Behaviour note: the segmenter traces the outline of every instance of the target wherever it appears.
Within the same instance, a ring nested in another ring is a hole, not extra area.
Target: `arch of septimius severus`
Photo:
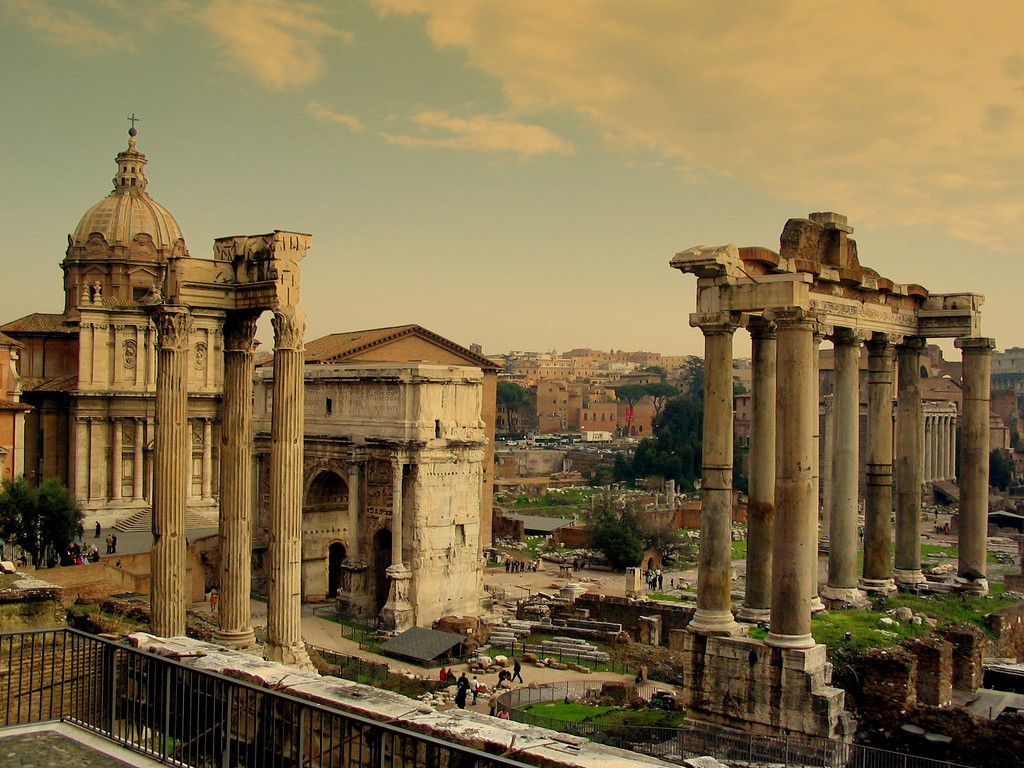
[[[967,592],[986,593],[989,386],[992,339],[980,337],[981,296],[967,293],[935,294],[916,284],[900,285],[861,265],[844,215],[817,213],[785,223],[779,253],[760,247],[695,247],[676,254],[670,266],[697,277],[697,310],[689,319],[705,336],[703,488],[697,607],[685,642],[700,670],[687,685],[707,711],[716,709],[715,681],[698,679],[703,674],[743,678],[748,653],[783,671],[800,669],[809,676],[824,669],[824,651],[811,637],[811,611],[820,597],[835,605],[861,602],[865,594],[922,583],[920,539],[921,485],[925,472],[935,477],[940,459],[949,467],[954,436],[950,414],[931,414],[923,421],[919,374],[921,353],[928,338],[953,338],[963,357],[958,586]],[[745,328],[752,338],[752,394],[746,591],[739,618],[770,622],[764,649],[748,648],[749,639],[728,640],[742,633],[730,601],[733,425],[732,345],[735,332]],[[808,702],[822,720],[780,700],[765,721],[807,733],[836,736],[843,695],[835,689],[811,685]],[[819,468],[818,347],[826,337],[835,345],[835,386],[828,462]],[[858,363],[862,344],[867,346],[869,361],[863,570],[858,572],[858,467],[859,421]],[[828,473],[829,508],[825,510],[830,543],[827,582],[818,593],[819,473]],[[895,505],[895,562],[891,559]],[[717,703],[726,716],[726,698]]]
[[[221,568],[218,642],[242,648],[254,644],[250,610],[252,515],[251,503],[254,334],[260,313],[272,311],[274,382],[271,433],[268,610],[266,656],[272,660],[305,665],[309,662],[301,639],[300,612],[303,409],[303,356],[304,314],[299,305],[300,261],[307,253],[312,237],[294,232],[276,231],[262,235],[219,238],[214,242],[215,260],[184,257],[168,260],[165,284],[148,301],[157,328],[158,346],[154,462],[152,580],[152,631],[163,637],[185,635],[186,588],[185,581],[185,511],[190,479],[187,379],[193,313],[220,317],[223,326],[224,372],[220,465],[220,528]]]

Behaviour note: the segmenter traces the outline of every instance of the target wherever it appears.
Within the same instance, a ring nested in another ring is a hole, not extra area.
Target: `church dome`
[[[129,246],[138,235],[143,234],[150,237],[157,252],[170,251],[178,241],[184,241],[181,230],[171,213],[151,197],[146,190],[148,182],[143,170],[147,162],[146,156],[137,150],[135,128],[130,131],[129,148],[116,156],[117,172],[113,180],[114,189],[85,213],[71,236],[69,245],[85,246],[93,233],[101,234],[108,246]]]

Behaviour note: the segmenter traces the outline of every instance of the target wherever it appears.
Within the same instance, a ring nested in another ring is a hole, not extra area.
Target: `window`
[[[458,546],[465,546],[466,542],[465,525],[463,524],[456,524],[455,529],[455,544]]]
[[[442,438],[442,429],[440,420],[435,420],[435,438]]]
[[[146,297],[149,292],[149,289],[145,287],[134,286],[132,289],[132,297],[134,301],[139,301]]]
[[[326,398],[326,415],[328,416],[332,415],[333,403],[331,398]]]

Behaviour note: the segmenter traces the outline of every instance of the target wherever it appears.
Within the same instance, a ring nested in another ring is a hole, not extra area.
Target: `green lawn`
[[[619,709],[612,706],[593,706],[574,703],[556,702],[546,702],[528,705],[522,710],[528,714],[552,718],[568,723],[577,723],[592,719],[600,715]]]
[[[654,709],[641,709],[637,710],[611,706],[598,706],[560,702],[547,702],[528,705],[523,710],[526,714],[548,718],[566,723],[590,722],[607,726],[664,727],[676,727],[685,719],[685,712],[672,712]]]
[[[902,622],[889,626],[881,626],[878,621],[885,616],[884,612],[866,609],[818,613],[812,617],[812,635],[816,642],[823,643],[829,646],[830,651],[837,651],[842,648],[862,652],[872,647],[882,647],[896,644],[905,639],[922,635],[930,629],[926,624],[916,625]],[[851,637],[849,641],[845,640],[846,633],[850,633]]]
[[[682,597],[659,592],[655,592],[648,595],[649,599],[654,600],[677,602],[686,602]]]
[[[747,542],[745,538],[732,541],[732,560],[744,560],[747,556]]]

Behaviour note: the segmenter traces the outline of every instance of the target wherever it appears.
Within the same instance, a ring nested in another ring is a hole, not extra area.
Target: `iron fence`
[[[541,645],[529,645],[524,642],[517,642],[510,644],[491,644],[492,648],[511,656],[520,656],[525,653],[530,653],[540,658],[549,658],[562,663],[573,663],[587,668],[594,671],[601,671],[622,674],[632,674],[636,672],[635,668],[613,659],[602,661],[586,658],[585,654],[543,649]]]
[[[676,727],[653,727],[629,725],[613,725],[589,721],[569,721],[524,710],[528,705],[584,697],[595,697],[601,694],[602,682],[583,680],[524,686],[504,693],[497,699],[497,709],[507,712],[511,720],[587,738],[595,742],[626,749],[674,762],[707,755],[729,763],[749,765],[796,766],[831,768],[970,768],[959,763],[834,740],[767,736],[695,721],[685,721]],[[649,700],[658,686],[650,683],[635,687],[640,698]]]
[[[69,722],[165,764],[202,768],[308,767],[313,768],[372,768],[407,766],[478,768],[526,768],[523,763],[413,732],[206,671],[110,641],[68,629],[0,633],[0,726],[56,721]]]
[[[338,668],[334,674],[339,677],[361,683],[383,687],[388,680],[389,668],[386,663],[369,661],[358,657],[344,654],[336,651],[307,644],[307,648],[317,653],[327,663]]]

